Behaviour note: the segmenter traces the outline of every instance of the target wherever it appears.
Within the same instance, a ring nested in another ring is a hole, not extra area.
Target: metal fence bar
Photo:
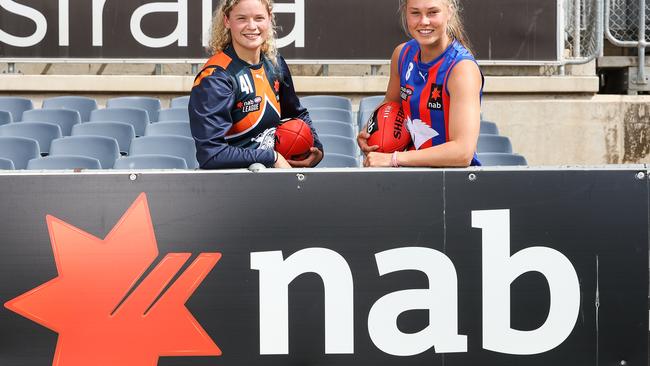
[[[571,24],[571,28],[567,28],[565,31],[571,39],[569,46],[572,50],[573,58],[562,58],[562,65],[569,65],[584,64],[593,61],[601,54],[603,47],[604,17],[604,0],[572,0],[565,2],[568,8],[570,4],[573,4],[573,9],[567,9],[574,19],[570,20],[567,25]],[[592,21],[595,23],[584,24],[584,22]],[[585,34],[580,34],[584,26]],[[596,12],[591,17],[589,12]],[[585,42],[591,42],[587,45],[583,44]]]

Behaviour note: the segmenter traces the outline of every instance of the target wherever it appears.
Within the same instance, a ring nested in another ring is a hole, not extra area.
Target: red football
[[[389,153],[397,151],[404,151],[412,141],[406,125],[405,116],[400,103],[391,102],[387,102],[377,108],[367,123],[367,131],[370,135],[367,142],[369,146],[375,145],[379,146],[378,152]]]
[[[290,119],[277,127],[275,134],[275,150],[282,155],[285,159],[292,160],[303,160],[309,156],[310,148],[313,147],[314,139],[310,128],[302,119]]]

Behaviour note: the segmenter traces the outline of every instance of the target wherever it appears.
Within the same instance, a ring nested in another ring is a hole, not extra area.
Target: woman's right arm
[[[404,43],[396,47],[391,57],[391,62],[389,80],[384,100],[381,104],[388,102],[394,102],[401,103],[400,92],[399,58],[399,57],[403,47],[404,47]],[[378,145],[368,146],[367,139],[371,136],[366,132],[366,128],[364,126],[356,138],[361,151],[365,154],[374,151],[378,149]]]
[[[247,149],[229,145],[224,137],[233,124],[230,112],[235,102],[235,87],[231,78],[222,69],[216,69],[211,75],[203,78],[192,89],[189,105],[190,125],[197,151],[197,158],[201,169],[212,169],[245,168],[254,163],[260,163],[268,167],[272,167],[278,163],[282,164],[282,158],[277,156],[273,150]]]

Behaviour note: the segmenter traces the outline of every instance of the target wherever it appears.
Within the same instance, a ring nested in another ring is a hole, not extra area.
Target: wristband
[[[391,166],[396,168],[400,166],[399,165],[397,159],[397,151],[394,151],[391,157]]]

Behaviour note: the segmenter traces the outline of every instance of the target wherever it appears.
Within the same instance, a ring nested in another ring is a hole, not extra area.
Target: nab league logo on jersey
[[[407,101],[413,95],[414,91],[414,89],[407,86],[401,86],[400,89],[400,96],[402,100]]]
[[[432,110],[441,110],[443,109],[442,98],[442,86],[437,84],[432,84],[431,91],[427,105],[428,108]]]
[[[260,105],[262,101],[262,97],[258,96],[253,99],[251,99],[241,102],[239,102],[236,106],[242,110],[242,113],[246,113],[253,112],[260,110]]]

